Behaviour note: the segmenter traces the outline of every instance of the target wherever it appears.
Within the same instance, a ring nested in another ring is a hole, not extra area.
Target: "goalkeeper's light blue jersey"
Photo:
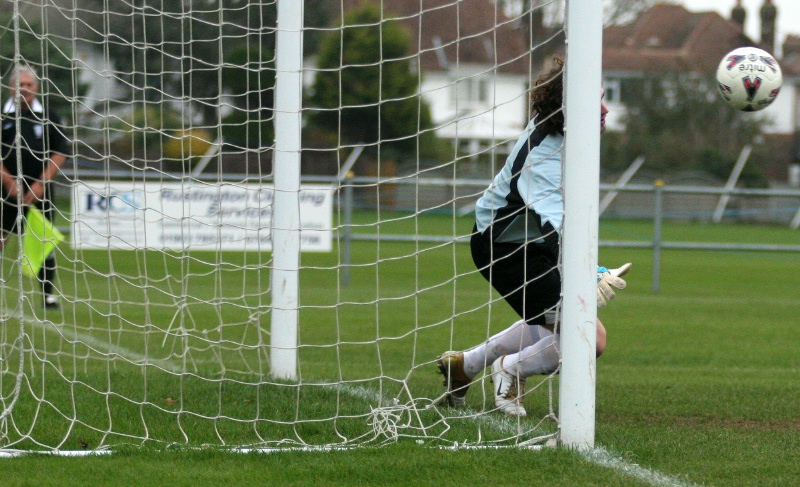
[[[541,221],[542,227],[547,223],[560,232],[563,217],[562,168],[562,149],[564,138],[563,134],[546,135],[536,127],[533,119],[516,143],[504,166],[477,202],[475,210],[477,230],[483,233],[493,224],[492,234],[495,241],[513,243],[522,243],[526,241],[538,241],[541,236],[541,230],[530,218],[530,212],[534,212]]]

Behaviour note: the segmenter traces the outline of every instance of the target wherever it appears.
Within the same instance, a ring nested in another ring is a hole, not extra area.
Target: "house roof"
[[[790,75],[800,77],[800,36],[796,35],[788,35],[783,45],[783,58],[780,63],[784,76]]]
[[[384,19],[400,19],[411,34],[412,48],[418,55],[421,69],[429,71],[444,71],[465,64],[497,66],[498,72],[527,75],[530,62],[523,26],[517,21],[507,18],[499,7],[490,0],[407,0],[382,0]],[[365,2],[365,0],[335,0],[336,6],[333,11],[347,11]]]
[[[680,5],[666,4],[656,4],[629,24],[608,27],[604,31],[603,67],[607,71],[620,71],[662,73],[674,71],[689,71],[701,73],[714,69],[725,54],[736,47],[757,44],[744,34],[739,24],[724,18],[716,12],[690,12]]]

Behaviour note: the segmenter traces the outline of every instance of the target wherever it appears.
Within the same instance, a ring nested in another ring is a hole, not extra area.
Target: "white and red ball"
[[[718,90],[725,101],[734,109],[751,112],[762,110],[771,104],[778,95],[782,84],[782,72],[780,66],[773,56],[764,50],[753,47],[742,47],[734,50],[725,55],[720,63],[716,74]]]

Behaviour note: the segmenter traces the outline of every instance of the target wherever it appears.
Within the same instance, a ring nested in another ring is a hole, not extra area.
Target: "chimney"
[[[783,47],[782,51],[784,59],[794,56],[800,57],[800,36],[796,35],[788,35],[783,43]]]
[[[732,10],[731,15],[731,19],[741,27],[744,32],[744,28],[746,17],[746,12],[745,8],[741,5],[741,0],[737,0],[737,4]]]
[[[772,0],[765,0],[760,10],[761,26],[761,44],[767,51],[774,55],[775,41],[775,28],[777,12],[777,8],[772,4]]]
[[[540,41],[546,38],[546,35],[544,27],[544,7],[539,0],[529,0],[526,2],[528,21],[528,35],[532,45],[536,45]]]

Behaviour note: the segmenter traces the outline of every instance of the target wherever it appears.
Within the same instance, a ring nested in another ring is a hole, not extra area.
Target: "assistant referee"
[[[0,235],[0,251],[4,247],[9,235],[18,231],[17,222],[18,213],[28,205],[37,206],[49,220],[53,222],[54,208],[51,198],[52,194],[51,182],[56,176],[69,154],[69,145],[58,116],[44,107],[38,98],[39,80],[34,70],[26,66],[18,66],[14,69],[10,82],[10,97],[2,107],[2,147],[0,151],[0,176],[2,180],[2,204],[0,208],[2,224]],[[42,285],[45,308],[59,309],[59,299],[54,289],[56,262],[55,253],[51,253],[46,259],[38,277]],[[21,186],[17,181],[21,175]],[[16,135],[19,128],[19,139]],[[17,147],[18,139],[21,147]]]

